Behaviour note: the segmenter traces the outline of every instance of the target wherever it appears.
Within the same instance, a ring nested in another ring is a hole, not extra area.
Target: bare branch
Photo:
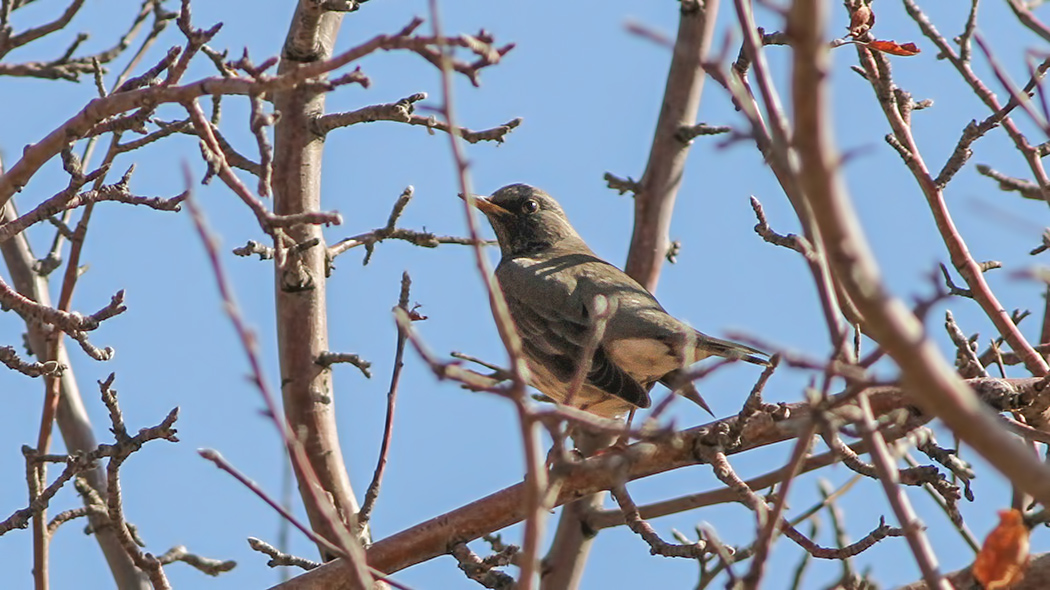
[[[923,525],[915,513],[907,496],[899,486],[898,473],[894,465],[894,461],[881,435],[878,431],[867,397],[862,394],[858,399],[862,415],[860,426],[862,433],[870,446],[870,451],[878,477],[884,488],[888,499],[895,512],[925,580],[930,587],[951,590],[951,586],[942,577],[931,545],[925,534]]]
[[[401,99],[393,103],[372,105],[348,112],[327,114],[316,119],[314,125],[318,134],[323,136],[335,129],[361,123],[380,121],[391,121],[426,127],[429,130],[439,130],[447,133],[450,129],[448,124],[437,120],[433,117],[425,117],[414,114],[415,103],[426,99],[428,94],[420,92]],[[473,144],[482,141],[493,141],[501,144],[508,133],[521,124],[522,119],[516,118],[498,127],[481,131],[474,131],[461,127],[457,128],[457,134],[466,141]]]
[[[652,527],[642,519],[634,502],[628,493],[625,485],[617,485],[610,490],[612,495],[621,509],[628,527],[645,541],[650,547],[650,554],[668,557],[680,557],[698,559],[706,553],[706,543],[702,541],[692,544],[674,544],[663,541]]]
[[[15,311],[25,319],[51,324],[60,330],[69,334],[92,331],[98,328],[103,321],[124,312],[127,308],[124,304],[124,290],[118,291],[107,305],[92,314],[87,316],[74,312],[64,312],[48,306],[41,305],[15,291],[0,279],[0,304]]]
[[[439,40],[435,37],[411,36],[422,22],[416,19],[395,35],[379,35],[330,59],[308,63],[280,75],[253,80],[242,78],[207,78],[181,86],[172,84],[181,74],[180,69],[191,52],[184,50],[178,64],[171,68],[167,84],[117,93],[95,100],[43,139],[27,148],[20,159],[0,178],[0,207],[16,192],[22,189],[42,165],[60,152],[71,138],[87,137],[95,126],[118,114],[140,108],[143,104],[156,105],[168,103],[190,104],[201,96],[223,94],[247,95],[272,93],[301,86],[308,82],[315,83],[319,89],[331,88],[335,82],[313,82],[321,76],[379,50],[411,50],[440,66],[439,54],[434,47],[446,45],[465,48],[478,57],[477,61],[470,64],[452,59],[452,69],[465,75],[476,83],[479,70],[498,61],[512,46],[495,49],[481,39],[464,35]],[[209,149],[215,149],[214,141],[208,140]],[[202,31],[204,37],[214,32]],[[208,128],[195,121],[200,129]],[[196,37],[189,45],[196,45]]]
[[[403,359],[407,335],[399,322],[396,342],[394,362],[390,387],[388,392],[383,435],[379,456],[372,480],[367,489],[358,516],[358,521],[363,525],[367,524],[372,510],[378,497],[387,461],[393,430],[393,422],[399,383],[402,369],[404,364]],[[409,274],[406,270],[402,275],[400,294],[397,307],[411,317],[409,302],[411,282]]]
[[[816,0],[799,0],[794,3],[789,23],[796,35],[793,83],[796,128],[792,137],[801,157],[803,183],[816,220],[827,241],[829,259],[837,277],[869,321],[865,327],[898,363],[905,383],[920,394],[916,401],[924,408],[935,413],[956,433],[1022,489],[1033,492],[1042,501],[1050,502],[1050,471],[977,403],[972,390],[952,371],[932,342],[923,336],[922,326],[900,301],[890,295],[882,284],[874,257],[859,228],[860,224],[842,183],[828,125],[827,50],[823,42],[824,6]],[[1046,374],[1046,362],[1037,356],[991,294],[982,292],[982,306],[1016,351],[1025,351],[1026,364],[1039,375]],[[973,289],[978,283],[987,290],[979,271],[967,277]],[[907,134],[907,129],[898,116],[891,115],[893,128]],[[925,190],[934,185],[927,174],[919,183]],[[962,246],[952,237],[953,258]],[[872,59],[867,49],[861,49],[863,59]],[[943,208],[938,207],[936,213],[942,221]],[[942,195],[937,194],[936,203],[943,203]]]
[[[769,226],[763,209],[761,204],[756,197],[751,196],[751,205],[754,211],[758,221],[754,229],[756,233],[769,243],[794,250],[803,256],[808,260],[815,260],[816,256],[811,245],[805,238],[794,234],[782,235],[777,233]]]
[[[214,577],[231,570],[237,565],[235,561],[231,560],[222,561],[197,555],[189,552],[185,546],[176,546],[163,554],[156,559],[163,565],[173,563],[179,561],[187,564],[201,572]]]
[[[683,175],[690,142],[682,140],[680,129],[694,126],[705,76],[701,64],[706,56],[713,32],[717,2],[707,1],[687,0],[680,3],[678,32],[673,51],[661,108],[646,168],[635,194],[634,227],[625,272],[651,291],[655,289],[670,241],[669,230],[674,203]]]
[[[1001,190],[1017,192],[1022,197],[1028,199],[1041,201],[1045,200],[1043,196],[1042,189],[1035,183],[1021,179],[1010,177],[986,165],[980,164],[975,167],[979,173],[992,179],[997,182]]]
[[[329,367],[334,364],[339,363],[346,363],[357,367],[366,378],[371,378],[371,362],[363,359],[357,354],[347,353],[325,352],[318,356],[317,363],[322,366]]]
[[[181,211],[181,203],[186,199],[186,193],[167,199],[159,197],[145,197],[132,195],[124,182],[112,185],[106,185],[96,190],[86,191],[69,197],[63,192],[46,200],[34,209],[11,222],[0,225],[0,242],[7,240],[13,235],[24,230],[28,227],[60,212],[83,206],[87,204],[110,201],[144,206],[161,211]]]
[[[61,375],[66,368],[65,366],[55,361],[36,362],[28,363],[19,358],[16,350],[10,346],[0,346],[0,362],[9,368],[30,377],[39,377],[45,375]]]
[[[266,563],[270,567],[290,566],[297,567],[307,571],[320,566],[322,564],[305,558],[293,555],[283,553],[271,545],[259,539],[250,536],[248,539],[249,546],[254,550],[266,554],[272,558]]]
[[[201,457],[211,462],[220,469],[228,473],[262,500],[274,510],[283,518],[294,526],[313,542],[324,547],[334,555],[345,555],[341,548],[318,534],[302,523],[293,515],[284,508],[280,503],[273,499],[252,480],[235,468],[216,451],[211,449],[201,449],[197,451]]]
[[[367,265],[373,255],[375,245],[387,239],[396,239],[406,241],[420,247],[435,248],[442,244],[472,245],[476,242],[471,238],[466,238],[450,236],[439,236],[429,232],[404,229],[396,227],[396,223],[411,200],[414,194],[413,186],[408,186],[395,202],[387,222],[386,226],[361,234],[341,240],[328,249],[328,258],[333,259],[351,249],[361,246],[365,246],[366,254],[362,264]],[[483,240],[479,244],[489,245],[495,243]]]
[[[457,560],[459,568],[472,580],[487,588],[495,590],[511,590],[516,587],[514,578],[494,568],[509,565],[518,551],[518,547],[511,545],[507,546],[500,552],[483,559],[471,551],[465,543],[456,543],[451,549],[450,554]]]

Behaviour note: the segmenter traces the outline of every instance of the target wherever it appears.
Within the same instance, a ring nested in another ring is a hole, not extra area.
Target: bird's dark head
[[[583,244],[582,240],[570,224],[560,205],[547,193],[537,188],[524,184],[512,184],[499,189],[489,198],[476,197],[475,201],[477,208],[483,212],[495,231],[503,257],[541,251],[550,247]]]

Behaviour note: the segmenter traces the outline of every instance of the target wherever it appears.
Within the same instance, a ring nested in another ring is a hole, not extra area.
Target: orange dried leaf
[[[893,41],[875,40],[866,44],[868,48],[878,51],[897,56],[913,56],[921,52],[915,43],[909,43],[899,44]]]
[[[979,581],[985,590],[1007,590],[1020,581],[1028,564],[1029,558],[1029,531],[1023,520],[1021,512],[1015,509],[999,511],[1000,521],[999,525],[989,533],[972,567],[974,578]]]
[[[848,29],[851,37],[856,38],[866,33],[871,29],[875,22],[875,18],[874,14],[871,10],[869,5],[862,4],[851,14],[851,21]]]
[[[428,316],[422,314],[417,310],[422,306],[419,304],[415,304],[412,308],[408,310],[408,316],[410,320],[414,322],[427,320]]]

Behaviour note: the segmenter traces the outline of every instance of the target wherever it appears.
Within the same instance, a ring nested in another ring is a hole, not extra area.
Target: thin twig
[[[566,393],[563,404],[571,407],[575,397],[581,389],[591,370],[594,356],[603,339],[608,321],[615,314],[618,307],[618,300],[614,298],[607,298],[602,295],[597,295],[591,303],[587,315],[593,319],[589,328],[585,345],[581,351],[577,366]]]
[[[867,395],[862,394],[857,398],[862,416],[860,426],[862,434],[869,444],[869,452],[888,499],[904,531],[905,536],[926,582],[931,589],[952,590],[950,586],[939,571],[936,558],[922,525],[904,491],[900,488],[898,472],[885,442],[876,424]]]
[[[477,268],[485,285],[490,305],[500,336],[509,356],[512,376],[511,395],[518,417],[525,455],[526,483],[525,504],[527,511],[520,563],[519,590],[531,590],[538,567],[537,559],[546,512],[542,502],[547,490],[547,476],[539,446],[535,423],[530,416],[525,400],[524,362],[521,350],[521,342],[510,316],[506,302],[490,270],[479,241],[479,234],[474,209],[474,194],[470,187],[467,162],[458,140],[452,89],[452,72],[456,65],[448,55],[447,39],[442,32],[437,0],[430,0],[429,5],[435,37],[441,50],[438,63],[440,67],[444,117],[452,131],[449,135],[461,195],[465,195],[464,205]]]
[[[368,522],[378,496],[387,461],[393,430],[394,415],[399,382],[403,365],[403,358],[407,336],[401,325],[397,323],[397,336],[393,369],[388,393],[383,436],[379,455],[372,480],[367,489],[358,514],[358,520],[361,526],[365,526]],[[411,281],[409,274],[406,270],[402,275],[400,295],[397,307],[409,314],[409,301]]]
[[[329,367],[333,364],[342,363],[353,365],[367,378],[371,379],[371,362],[363,359],[358,354],[350,353],[339,353],[330,351],[319,354],[316,363],[322,366]]]
[[[298,567],[306,571],[319,567],[320,563],[298,556],[287,554],[280,551],[275,547],[259,539],[250,536],[248,539],[249,546],[254,550],[266,554],[272,558],[266,563],[270,567],[289,566]]]
[[[345,552],[337,545],[315,533],[310,527],[302,523],[279,502],[269,496],[259,485],[242,473],[226,460],[219,452],[212,449],[199,449],[198,454],[203,458],[211,462],[220,469],[228,473],[273,509],[283,518],[301,532],[314,543],[323,547],[334,555],[345,557]]]
[[[769,511],[765,522],[759,522],[759,536],[754,545],[754,559],[748,573],[743,579],[743,588],[758,589],[761,581],[769,552],[785,508],[791,484],[799,472],[805,460],[812,445],[817,424],[810,423],[809,427],[800,434],[791,459],[786,469],[786,478],[781,482],[776,494],[776,500],[771,511]]]
[[[610,491],[622,511],[627,527],[638,535],[649,545],[651,554],[667,557],[680,557],[698,559],[706,553],[707,545],[703,540],[693,544],[675,544],[667,542],[660,538],[653,527],[641,518],[637,507],[627,491],[626,486],[621,484],[613,487]]]

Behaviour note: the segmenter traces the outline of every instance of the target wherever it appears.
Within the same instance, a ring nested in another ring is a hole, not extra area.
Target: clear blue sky
[[[93,343],[118,350],[112,362],[98,363],[73,350],[73,364],[99,437],[105,439],[107,420],[93,383],[113,371],[129,428],[154,425],[174,406],[180,406],[179,443],[153,442],[129,460],[122,471],[126,513],[155,554],[182,543],[202,555],[239,561],[237,569],[214,580],[177,563],[166,570],[176,588],[260,588],[279,579],[244,542],[249,535],[276,542],[279,519],[247,490],[197,455],[197,448],[215,448],[274,495],[281,495],[282,446],[247,375],[245,357],[222,310],[215,283],[187,213],[167,214],[106,203],[97,209],[83,259],[91,266],[80,282],[74,307],[89,312],[104,305],[115,290],[126,289],[129,311],[92,333]],[[629,241],[632,203],[604,187],[603,172],[638,178],[643,171],[670,56],[666,49],[625,31],[632,20],[674,37],[677,2],[542,3],[465,0],[441,3],[447,32],[476,32],[480,27],[518,45],[501,64],[483,71],[481,89],[456,82],[459,123],[480,130],[522,116],[525,123],[502,144],[468,146],[475,192],[488,193],[510,182],[529,182],[554,194],[596,253],[621,264]],[[820,358],[830,351],[814,290],[798,254],[763,243],[755,234],[748,196],[761,198],[775,230],[798,231],[781,190],[752,145],[742,141],[723,148],[717,138],[696,141],[679,198],[671,237],[684,245],[678,264],[666,267],[657,294],[667,309],[714,336],[739,331]],[[457,350],[499,362],[504,359],[469,250],[452,245],[429,251],[394,242],[381,244],[367,268],[356,250],[339,258],[328,292],[332,349],[359,353],[374,363],[372,381],[347,366],[335,370],[335,396],[351,480],[361,496],[375,467],[395,339],[391,315],[403,269],[413,276],[412,299],[430,319],[416,327],[439,354]],[[378,539],[521,480],[523,466],[513,410],[507,402],[439,383],[411,352],[403,376],[388,474],[372,521]],[[833,52],[836,141],[847,154],[846,181],[892,291],[906,300],[932,291],[927,276],[947,256],[920,192],[883,136],[889,131],[868,85],[850,70],[856,52],[846,46]],[[384,225],[392,203],[407,184],[417,191],[400,224],[448,235],[466,233],[446,136],[381,121],[337,131],[328,137],[323,176],[324,206],[342,212],[344,224],[325,231],[330,242]],[[1033,308],[1023,330],[1035,342],[1042,303],[1040,286],[1010,277],[1032,263],[1026,251],[1038,245],[1045,205],[1005,194],[972,170],[980,162],[1023,177],[1027,168],[1001,131],[978,142],[974,159],[948,188],[949,206],[975,258],[1001,260],[1008,269],[988,275],[1005,308]],[[931,168],[940,168],[968,121],[989,115],[895,3],[880,2],[875,32],[882,38],[918,42],[922,55],[893,61],[896,83],[936,106],[914,114],[917,139]],[[271,385],[279,383],[274,340],[271,264],[234,257],[228,250],[262,237],[249,211],[219,182],[197,193],[226,253],[223,260],[247,319],[258,332]],[[94,85],[4,78],[0,80],[0,150],[7,164],[95,95]],[[688,561],[650,557],[642,540],[618,528],[599,535],[583,587],[693,587],[697,567]],[[44,383],[0,370],[0,397],[8,417],[0,433],[0,518],[25,506],[21,445],[35,442]],[[256,64],[279,51],[294,3],[196,2],[193,14],[196,26],[226,23],[211,45],[238,55],[247,45]],[[384,53],[360,61],[372,88],[344,87],[329,97],[329,111],[349,110],[427,91],[430,106],[440,102],[438,73],[412,53]],[[194,140],[181,137],[123,159],[116,168],[139,163],[131,187],[137,194],[171,196],[182,190],[181,165],[189,161],[199,179],[203,169]],[[59,55],[76,30],[91,32],[88,51],[106,47],[129,23],[137,1],[89,1],[68,32],[6,58],[15,62]],[[79,522],[61,528],[53,543],[53,587],[109,587],[108,573],[93,540],[82,535]],[[345,19],[338,45],[344,49],[428,13],[423,0],[375,0]],[[981,29],[1016,80],[1025,77],[1024,48],[1035,44],[998,3],[981,5]],[[724,506],[652,521],[662,536],[708,521],[729,544],[753,539],[753,517],[740,506]],[[877,525],[880,514],[897,524],[877,482],[863,481],[841,501],[853,541]],[[910,489],[944,568],[963,568],[973,557],[924,492]],[[920,576],[903,539],[889,539],[855,559],[859,570],[871,566],[886,587]],[[1009,487],[979,463],[975,503],[962,505],[968,524],[982,538],[1009,500]],[[638,503],[720,487],[702,465],[630,485]],[[735,365],[700,385],[718,416],[735,413],[759,371]],[[10,589],[31,587],[31,536],[18,530],[0,537],[0,568]],[[474,588],[445,556],[396,575],[414,588]],[[223,130],[244,153],[253,153],[244,100],[224,100]],[[708,82],[699,119],[712,124],[743,125],[722,90]],[[785,462],[789,444],[730,458],[742,476],[763,473]],[[54,161],[17,197],[24,210],[65,186],[65,178]],[[776,545],[766,587],[783,588],[802,552],[783,538]],[[969,3],[925,3],[936,25],[950,37],[961,32]],[[808,375],[784,370],[767,388],[768,401],[799,401]],[[970,300],[947,303],[966,332],[982,332],[982,348],[994,332]],[[815,502],[817,475],[807,475],[794,487],[789,516]],[[24,327],[16,315],[0,313],[0,344],[19,345]],[[721,10],[716,47],[729,34],[733,57],[740,40],[728,2]],[[41,20],[64,4],[51,0],[17,13],[17,27]],[[839,563],[817,563],[804,587],[819,588],[835,579]],[[683,427],[707,421],[698,409],[678,403],[673,417]],[[928,328],[953,357],[942,333],[943,304],[931,317]],[[149,64],[179,40],[173,27],[150,54]],[[818,474],[838,486],[853,474],[839,465]],[[769,48],[771,62],[786,82],[786,49]],[[72,488],[56,498],[51,513],[78,504]],[[294,533],[291,551],[314,558],[313,546]],[[849,19],[836,1],[833,34],[843,33]],[[31,234],[39,255],[51,239],[45,227]],[[764,11],[759,22],[771,31],[782,27],[777,16]],[[212,75],[200,59],[185,80]],[[820,544],[833,545],[826,518],[821,517]],[[170,105],[158,113],[168,120],[185,115]],[[976,70],[1000,90],[979,56]],[[1032,546],[1045,551],[1048,545],[1038,531]],[[519,543],[521,530],[513,528],[503,538]]]

